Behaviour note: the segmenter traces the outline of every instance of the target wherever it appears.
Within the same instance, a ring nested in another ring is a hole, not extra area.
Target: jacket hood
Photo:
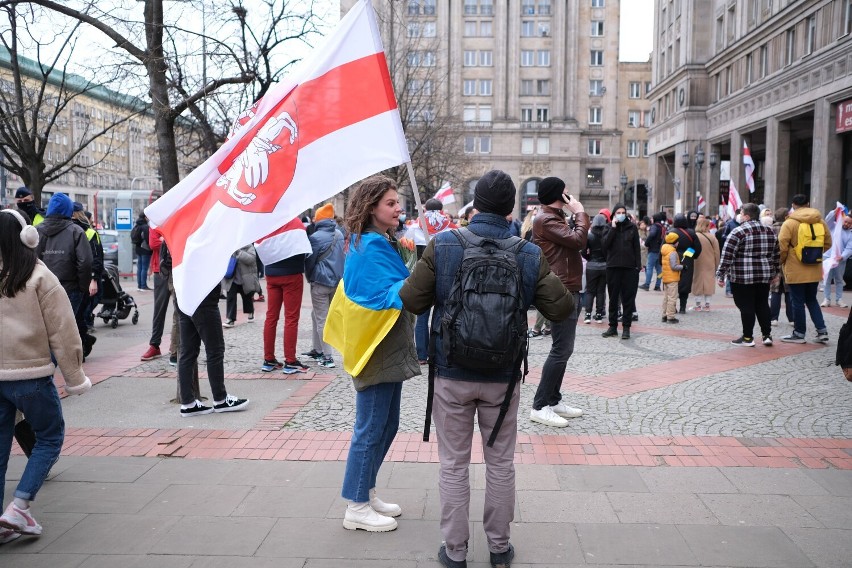
[[[797,208],[791,213],[789,217],[797,221],[807,223],[819,223],[822,219],[820,212],[816,209],[808,207],[803,207],[801,208]]]
[[[682,214],[676,214],[673,221],[673,227],[678,228],[684,228],[684,229],[688,228],[688,220],[686,216]]]
[[[592,228],[600,227],[604,227],[607,223],[605,215],[598,213],[600,214],[595,215],[591,223]]]
[[[316,230],[326,230],[332,232],[337,229],[337,224],[333,218],[327,218],[317,222],[316,221],[314,225]]]
[[[39,230],[43,232],[47,236],[52,237],[59,233],[67,227],[73,224],[72,220],[65,218],[52,216],[48,216],[38,227]]]
[[[56,193],[50,199],[47,210],[47,215],[51,215],[70,218],[73,212],[73,203],[68,196],[63,193]]]
[[[673,244],[678,241],[679,235],[675,232],[670,232],[666,234],[665,238],[665,242],[669,244]]]

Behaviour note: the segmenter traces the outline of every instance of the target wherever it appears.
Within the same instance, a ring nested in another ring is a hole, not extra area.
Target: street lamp
[[[697,146],[696,153],[695,163],[696,173],[696,183],[695,190],[696,202],[701,188],[700,180],[702,168],[705,162],[705,152],[701,146]]]
[[[628,180],[628,179],[626,175],[626,171],[625,173],[624,170],[620,177],[620,183],[622,190],[622,201],[626,201],[626,191]]]

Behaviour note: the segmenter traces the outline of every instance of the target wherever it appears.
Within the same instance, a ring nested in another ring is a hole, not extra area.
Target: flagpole
[[[426,221],[422,204],[419,193],[419,190],[416,181],[412,164],[409,160],[406,164],[414,196],[416,207],[418,214],[418,220],[422,230],[426,238],[427,242],[431,239],[427,228]]]

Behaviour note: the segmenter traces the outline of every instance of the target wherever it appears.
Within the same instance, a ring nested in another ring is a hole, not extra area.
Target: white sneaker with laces
[[[363,503],[350,502],[346,510],[343,523],[343,527],[348,530],[356,530],[360,529],[370,532],[386,532],[395,530],[398,526],[397,521],[390,517],[379,514],[372,507],[369,502]]]
[[[554,412],[554,413],[563,418],[574,418],[579,417],[583,415],[583,410],[581,409],[572,407],[561,401],[558,403],[550,407]]]
[[[554,412],[553,408],[549,406],[546,406],[539,410],[531,409],[530,416],[530,420],[541,424],[556,427],[566,427],[568,424],[568,420],[559,416]]]
[[[820,304],[821,307],[830,307],[831,305],[831,301],[828,299],[824,299]]]
[[[399,505],[391,503],[385,503],[376,496],[376,489],[374,488],[369,490],[370,505],[378,514],[390,517],[397,517],[401,515],[402,511]]]
[[[844,300],[838,300],[835,305],[838,307],[843,308],[847,308],[850,306],[843,301]]]
[[[0,528],[10,529],[22,534],[33,535],[42,535],[42,527],[35,520],[30,513],[29,509],[23,510],[14,505],[14,503],[10,503],[6,510],[0,518]]]

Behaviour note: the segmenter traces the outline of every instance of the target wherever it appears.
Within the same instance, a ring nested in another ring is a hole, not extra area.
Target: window
[[[848,34],[852,33],[852,0],[846,0],[845,3],[844,28],[843,26],[844,34]]]
[[[422,13],[426,15],[436,15],[436,0],[422,0],[423,8]]]
[[[604,35],[604,21],[599,21],[593,20],[591,23],[591,37],[600,37]]]
[[[526,107],[521,109],[521,122],[533,122],[533,107]]]
[[[586,187],[603,187],[603,169],[586,169]]]
[[[407,54],[407,62],[410,67],[419,67],[421,58],[419,51],[409,51]]]
[[[732,66],[728,66],[725,71],[726,81],[726,94],[730,95],[733,91],[734,85],[733,86],[734,81],[733,72]]]
[[[531,20],[523,20],[521,23],[521,37],[533,37],[535,34],[535,22]]]
[[[534,94],[534,80],[521,80],[520,91],[520,96],[529,96]]]
[[[753,55],[750,53],[746,55],[746,75],[745,79],[746,85],[750,85],[752,81],[753,69]]]
[[[641,95],[640,92],[640,82],[629,82],[629,92],[628,97],[631,99],[639,99]]]
[[[477,34],[477,26],[475,21],[464,21],[464,28],[463,35],[466,37],[475,37]]]
[[[521,154],[528,155],[533,154],[534,150],[534,146],[535,142],[533,137],[529,137],[522,138],[521,150]]]
[[[791,65],[795,59],[796,51],[795,47],[796,36],[795,29],[789,29],[786,33],[785,65]]]
[[[480,66],[489,67],[493,65],[492,61],[493,55],[491,50],[484,50],[479,52],[479,62]]]
[[[640,124],[640,111],[636,110],[628,110],[628,127],[638,127]]]
[[[715,38],[716,52],[721,51],[724,47],[724,18],[720,16],[716,19],[715,32]]]
[[[646,128],[650,128],[652,121],[651,122],[652,112],[650,111],[644,111],[642,114],[642,126]]]
[[[477,0],[464,0],[464,15],[476,15],[478,10]]]
[[[544,137],[537,139],[536,149],[536,153],[541,155],[545,155],[549,154],[549,138]]]
[[[550,22],[538,22],[538,35],[542,37],[548,37],[550,34]]]
[[[589,112],[589,124],[599,125],[602,124],[602,107],[590,107]]]
[[[736,30],[736,4],[729,6],[727,13],[727,40],[728,44],[733,43],[735,38]]]
[[[493,0],[480,0],[480,14],[486,16],[492,16],[494,12],[493,5]]]
[[[813,53],[816,49],[816,15],[810,16],[807,20],[807,41],[805,49],[805,53],[808,54]]]
[[[550,50],[537,50],[537,66],[548,67],[550,66],[550,57],[551,53]]]
[[[425,22],[422,26],[422,33],[423,37],[436,37],[436,22]]]
[[[476,137],[472,136],[465,136],[464,141],[464,152],[469,154],[471,153],[475,153],[476,149]]]
[[[591,50],[590,55],[590,62],[591,66],[603,66],[603,51],[599,50]]]
[[[534,56],[535,52],[532,50],[521,50],[521,67],[534,66]]]
[[[591,0],[591,6],[594,8],[603,8],[605,5],[605,1],[603,0]]]
[[[472,122],[476,121],[477,108],[475,105],[463,106],[463,122]]]
[[[521,13],[523,15],[535,15],[535,0],[522,0]]]
[[[540,96],[550,96],[550,81],[545,79],[543,80],[536,80],[536,94]]]
[[[764,78],[768,73],[768,50],[766,45],[761,46],[759,51],[760,63],[760,78]]]
[[[476,94],[476,80],[465,79],[463,82],[463,94],[466,96],[471,96]]]
[[[635,140],[628,140],[627,153],[628,157],[633,158],[638,157],[639,141]]]
[[[488,105],[479,105],[479,114],[478,118],[480,122],[492,122],[492,108],[490,104]]]
[[[423,95],[429,96],[433,96],[433,80],[424,80],[421,91]]]
[[[536,118],[538,122],[549,122],[549,107],[540,107],[536,109]]]
[[[419,23],[413,22],[408,24],[407,29],[407,37],[412,38],[417,38],[421,36],[421,28]]]
[[[591,79],[590,82],[589,92],[590,96],[602,96],[604,93],[603,81],[598,79]]]
[[[538,15],[551,15],[551,0],[538,0]]]
[[[491,153],[491,136],[483,136],[479,138],[480,154],[487,154]]]
[[[422,66],[427,67],[432,67],[436,65],[436,56],[434,51],[424,51],[422,59]]]
[[[464,53],[463,65],[467,67],[477,66],[477,52],[474,50],[465,50]]]
[[[479,81],[479,94],[482,96],[492,96],[492,79],[484,79]]]
[[[648,157],[649,155],[649,141],[645,140],[644,142],[643,140],[643,157]]]
[[[646,81],[644,84],[644,92],[646,96],[649,92],[650,92],[652,87],[652,83],[650,81]]]
[[[480,37],[492,37],[493,33],[493,27],[491,21],[484,21],[480,23]]]
[[[408,15],[419,15],[420,10],[419,1],[417,0],[410,0],[408,3]]]

